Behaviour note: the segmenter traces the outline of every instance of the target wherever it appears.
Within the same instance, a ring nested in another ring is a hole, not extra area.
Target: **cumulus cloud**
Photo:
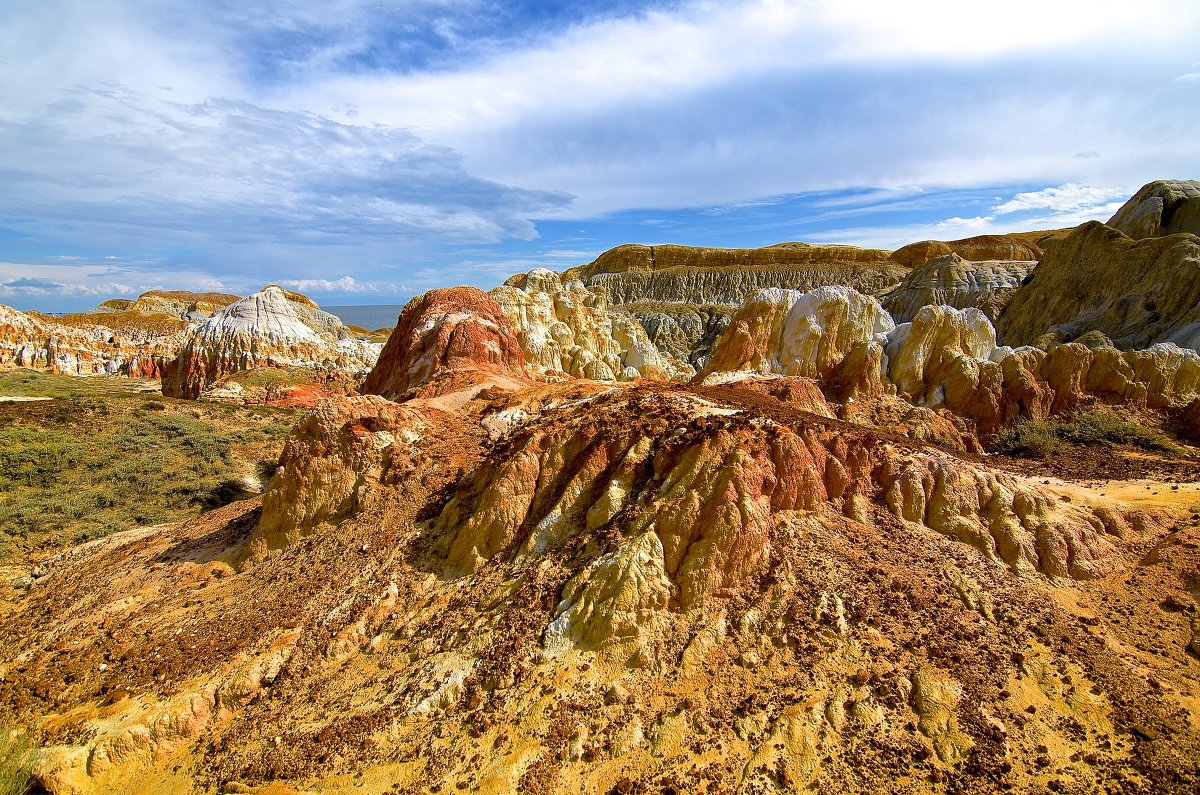
[[[1122,202],[1128,197],[1128,190],[1068,183],[1061,186],[1048,188],[1037,191],[1018,193],[1009,200],[994,206],[993,210],[999,214],[1003,214],[1033,210],[1049,210],[1059,213],[1073,213],[1108,207],[1115,201]]]

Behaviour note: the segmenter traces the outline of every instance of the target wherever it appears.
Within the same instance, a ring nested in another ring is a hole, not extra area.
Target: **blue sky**
[[[1193,3],[1092,0],[1010,0],[1002,5],[943,0],[878,1],[496,2],[489,0],[272,0],[268,2],[149,0],[14,0],[0,17],[0,303],[59,312],[154,288],[213,289],[245,294],[270,281],[288,284],[327,304],[398,303],[427,288],[463,283],[491,287],[509,274],[539,266],[565,269],[622,242],[757,246],[788,240],[830,241],[894,247],[913,240],[1068,225],[1108,216],[1135,189],[1152,178],[1200,178],[1200,9]]]

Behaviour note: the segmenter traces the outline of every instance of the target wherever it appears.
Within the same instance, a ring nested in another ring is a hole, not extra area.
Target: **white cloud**
[[[814,234],[811,239],[818,242],[837,242],[893,249],[914,241],[930,239],[949,240],[979,235],[1069,228],[1091,220],[1107,221],[1132,193],[1132,188],[1114,189],[1069,183],[1043,190],[1017,193],[1005,201],[996,201],[987,214],[884,227],[879,226],[850,228]]]
[[[321,278],[315,279],[289,279],[281,280],[280,284],[303,293],[330,294],[381,294],[396,295],[408,292],[408,288],[401,284],[392,283],[360,282],[350,275],[346,275],[334,280]]]
[[[222,290],[225,286],[204,273],[186,269],[166,274],[145,269],[144,264],[118,270],[101,268],[97,271],[94,264],[83,262],[61,265],[62,257],[54,262],[29,263],[11,262],[0,262],[0,297],[7,300],[37,298],[88,298],[100,300],[117,297],[134,297],[149,290],[166,289],[205,291]]]
[[[243,102],[214,100],[188,105],[148,99],[130,89],[71,91],[69,100],[50,104],[24,123],[0,125],[0,162],[8,188],[0,198],[0,211],[48,219],[135,227],[175,238],[180,232],[233,239],[301,240],[326,243],[349,234],[360,240],[437,236],[443,239],[488,242],[510,237],[529,239],[537,235],[527,216],[569,201],[564,195],[510,187],[470,176],[453,150],[427,144],[405,130],[342,124],[311,113],[277,111]]]
[[[637,101],[664,99],[753,76],[869,64],[970,63],[1001,55],[1083,44],[1095,50],[1133,40],[1142,48],[1149,42],[1183,38],[1180,32],[1196,22],[1197,10],[1162,0],[1150,0],[1136,6],[1117,0],[1011,0],[1004,4],[963,3],[959,0],[883,0],[848,2],[841,0],[758,0],[754,2],[691,2],[673,9],[575,27],[540,46],[499,53],[494,59],[462,70],[400,76],[331,75],[326,83],[299,87],[294,99],[306,104],[325,96],[330,107],[352,103],[363,117],[448,134],[494,129],[549,107],[567,115]],[[1168,12],[1176,25],[1163,27],[1159,21]]]
[[[1128,197],[1128,190],[1068,183],[1057,187],[1051,187],[1038,191],[1018,193],[1009,200],[991,208],[997,213],[1003,214],[1033,210],[1051,210],[1057,213],[1075,212],[1100,207],[1105,207],[1117,200],[1123,200]]]

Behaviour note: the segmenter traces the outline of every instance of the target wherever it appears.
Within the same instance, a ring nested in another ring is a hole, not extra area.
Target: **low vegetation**
[[[258,491],[273,470],[284,440],[297,415],[296,410],[176,401],[146,391],[155,383],[128,379],[78,378],[15,370],[0,374],[0,395],[49,397],[37,402],[0,403],[0,561],[14,544],[25,548],[74,543],[135,526],[175,521]]]
[[[1168,436],[1159,430],[1131,420],[1123,419],[1103,410],[1092,410],[1078,413],[1065,421],[1033,420],[1019,421],[1000,438],[996,449],[1000,452],[1027,457],[1042,458],[1059,452],[1066,443],[1081,445],[1109,444],[1130,446],[1153,451],[1176,453],[1180,448]]]
[[[0,721],[0,795],[26,795],[31,789],[31,781],[28,767],[30,746],[26,733],[15,728],[10,722]]]

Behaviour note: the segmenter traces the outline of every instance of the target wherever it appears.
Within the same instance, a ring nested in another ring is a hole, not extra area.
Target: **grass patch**
[[[1076,415],[1071,422],[1063,426],[1064,439],[1079,444],[1110,443],[1128,445],[1144,449],[1165,452],[1177,452],[1180,448],[1161,431],[1100,411],[1092,411]]]
[[[0,372],[0,395],[54,393],[54,401],[0,404],[0,559],[20,548],[76,543],[135,526],[176,521],[254,493],[247,483],[257,483],[278,457],[287,434],[298,416],[297,410],[178,401],[138,392],[139,382],[121,378],[80,378],[27,371]]]
[[[1178,453],[1182,449],[1160,430],[1118,417],[1105,411],[1093,410],[1078,413],[1064,421],[1032,420],[1019,421],[1001,436],[996,447],[999,452],[1026,457],[1043,458],[1056,453],[1067,443],[1082,445],[1110,444],[1131,446],[1159,452]]]
[[[6,722],[0,722],[0,795],[26,795],[31,789],[33,784],[29,770],[31,748],[27,734],[15,728]]]

